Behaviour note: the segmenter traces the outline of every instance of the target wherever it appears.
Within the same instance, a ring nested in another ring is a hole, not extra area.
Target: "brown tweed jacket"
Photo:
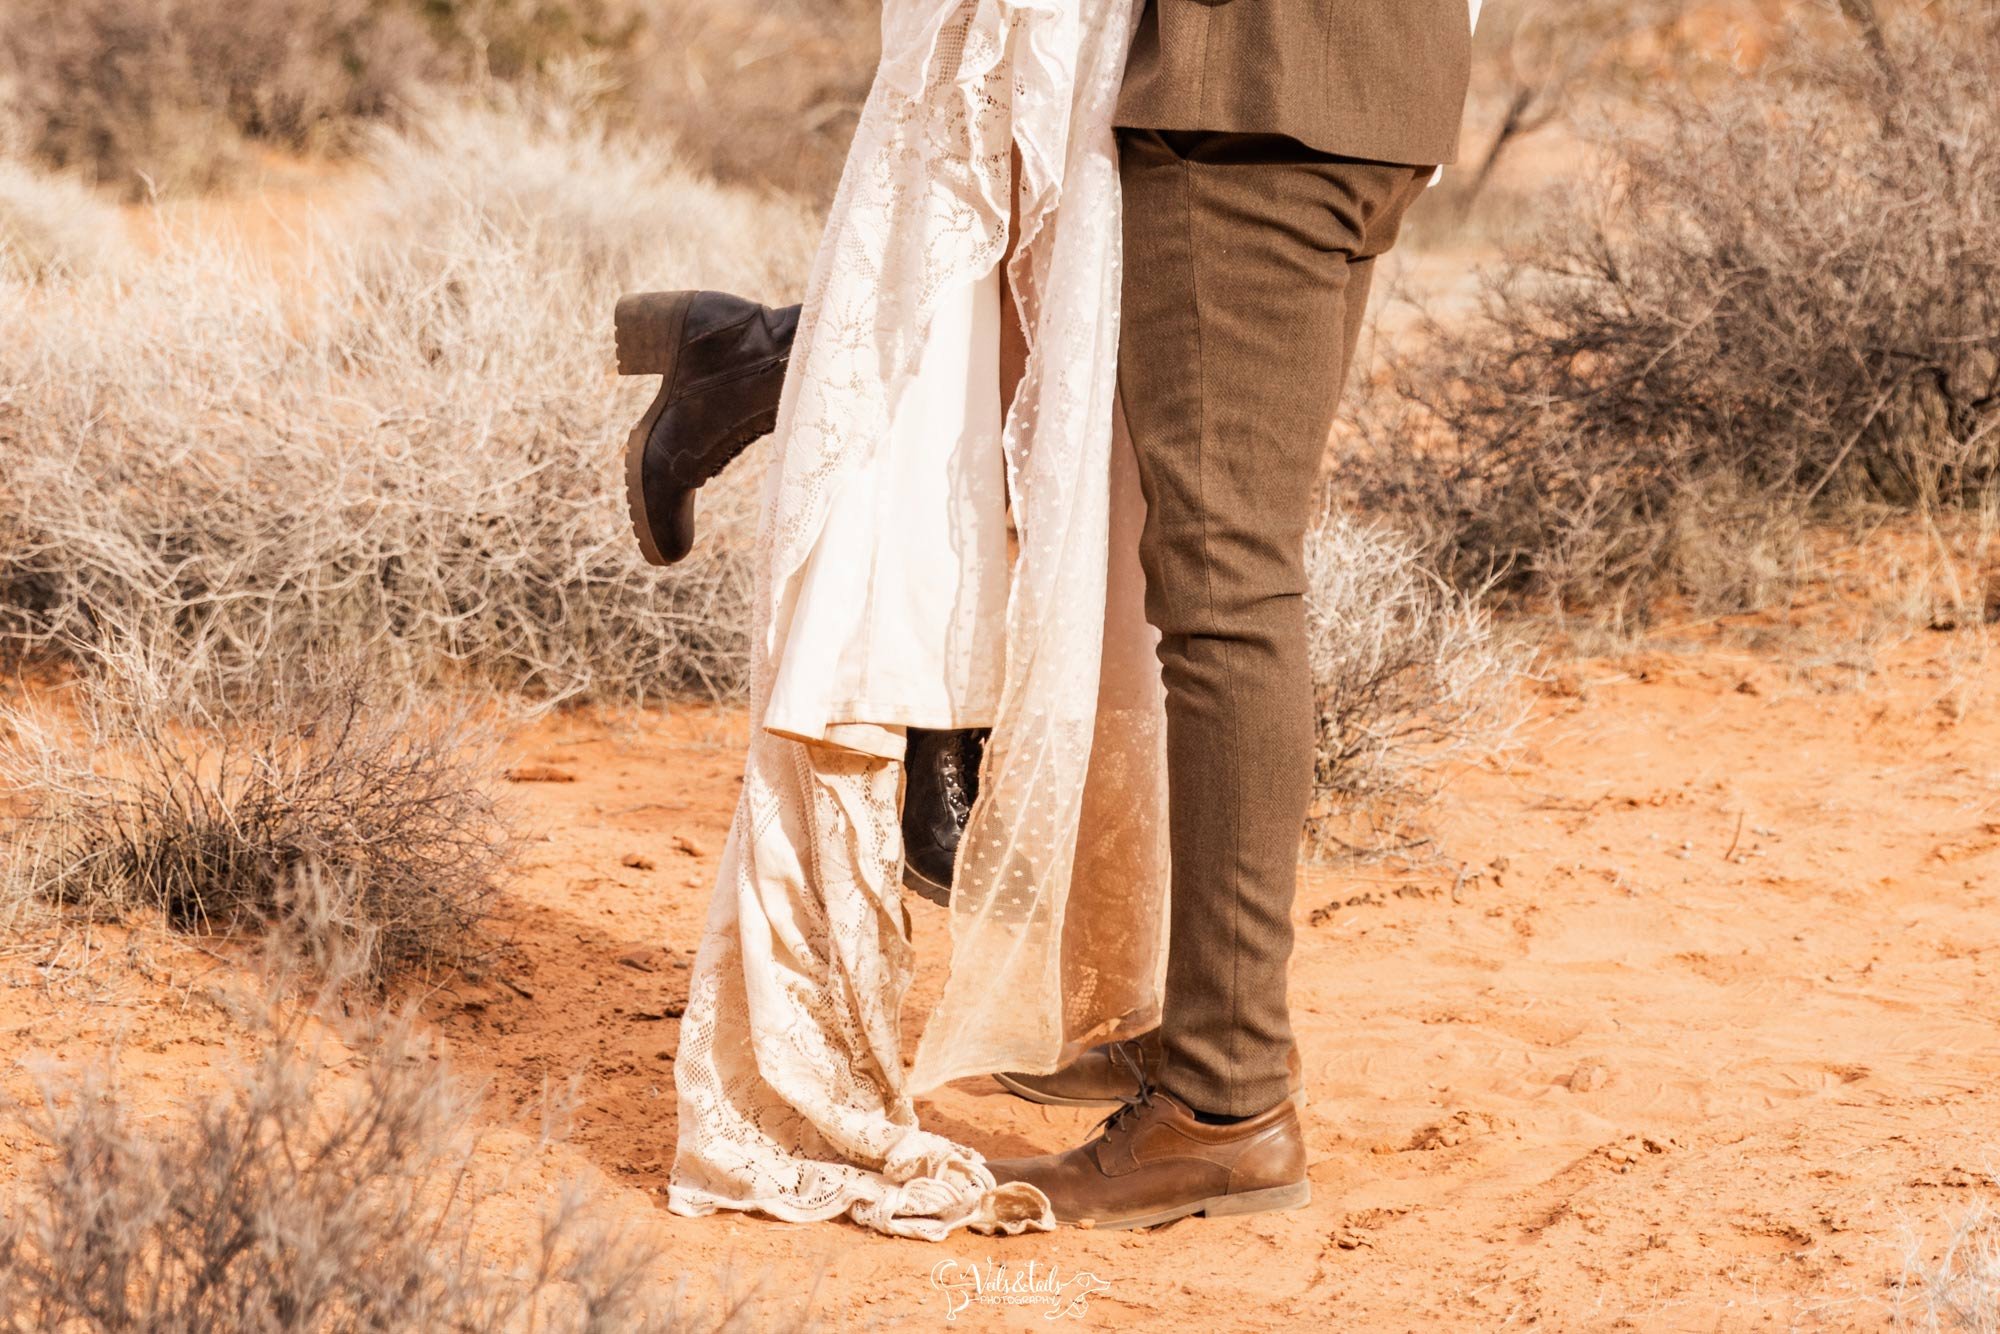
[[[1326,153],[1415,166],[1454,162],[1470,67],[1469,0],[1148,0],[1129,62],[1116,122],[1123,128],[1284,134]]]

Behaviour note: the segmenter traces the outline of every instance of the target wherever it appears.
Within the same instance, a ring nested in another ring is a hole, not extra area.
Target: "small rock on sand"
[[[528,764],[510,768],[504,771],[504,776],[507,781],[515,783],[570,783],[576,781],[576,775],[571,771],[557,766],[544,764]]]

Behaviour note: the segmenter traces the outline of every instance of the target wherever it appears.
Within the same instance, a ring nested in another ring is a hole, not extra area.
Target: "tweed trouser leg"
[[[1149,619],[1160,631],[1167,704],[1172,873],[1170,941],[1161,1035],[1163,1087],[1199,1111],[1239,1116],[1259,1113],[1288,1096],[1291,1032],[1286,995],[1299,838],[1312,793],[1314,722],[1305,633],[1303,546],[1320,464],[1367,300],[1374,258],[1392,243],[1404,209],[1421,193],[1429,170],[1331,157],[1279,136],[1120,130],[1125,242],[1120,390],[1149,510],[1141,542]]]

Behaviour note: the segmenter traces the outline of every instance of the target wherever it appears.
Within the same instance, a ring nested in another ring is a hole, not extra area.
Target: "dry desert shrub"
[[[1786,586],[1804,521],[1855,503],[1927,510],[1981,501],[2000,483],[2000,109],[1990,91],[1991,70],[2000,59],[2000,21],[1989,4],[1979,12],[1887,24],[1882,46],[1800,47],[1791,60],[1708,97],[1668,100],[1611,144],[1617,170],[1573,198],[1567,217],[1494,273],[1477,316],[1425,328],[1422,347],[1393,359],[1394,391],[1363,400],[1360,457],[1342,472],[1358,480],[1359,499],[1422,536],[1452,576],[1618,614],[1662,591],[1691,593],[1717,611],[1752,605]]]
[[[553,63],[583,55],[616,53],[628,49],[638,34],[663,17],[662,9],[640,0],[468,0],[401,0],[402,7],[420,14],[433,35],[447,51],[468,60],[471,71],[505,81],[535,75]]]
[[[1706,64],[1684,28],[1694,0],[1487,0],[1479,14],[1461,162],[1446,173],[1412,218],[1403,244],[1467,243],[1518,230],[1519,216],[1532,210],[1536,196],[1527,191],[1502,200],[1489,193],[1504,158],[1529,138],[1605,106],[1631,103],[1645,86],[1665,75],[1687,84],[1703,78]]]
[[[613,378],[609,313],[620,292],[650,286],[715,286],[775,297],[801,284],[813,230],[798,208],[708,184],[646,147],[605,133],[584,111],[522,100],[439,114],[429,129],[380,138],[366,200],[318,220],[295,265],[277,266],[230,242],[170,236],[163,252],[122,278],[25,289],[0,283],[0,316],[28,334],[0,342],[0,647],[23,655],[78,644],[179,644],[217,674],[254,680],[274,658],[316,652],[369,656],[397,680],[481,680],[549,698],[654,699],[672,693],[730,694],[743,683],[753,465],[745,463],[704,492],[704,540],[689,562],[657,573],[640,562],[620,493],[619,448],[653,386]]]
[[[723,0],[684,0],[653,11],[620,61],[628,110],[636,127],[670,126],[683,151],[704,171],[728,182],[779,186],[820,202],[830,200],[877,63],[880,35],[880,6],[872,0],[772,0],[752,7]]]
[[[178,929],[203,933],[266,932],[307,910],[334,938],[314,944],[319,953],[343,942],[356,945],[371,976],[461,959],[473,947],[514,844],[491,795],[498,771],[493,734],[469,708],[439,699],[386,697],[356,664],[307,664],[272,671],[253,694],[231,693],[199,675],[157,667],[135,654],[84,673],[57,700],[0,706],[0,782],[14,809],[0,829],[0,897],[17,903],[34,900],[108,916],[151,912]]]
[[[728,179],[814,191],[837,165],[872,64],[877,16],[858,0],[744,7],[701,2],[659,6],[640,0],[237,0],[12,0],[0,9],[0,118],[13,122],[31,155],[139,198],[228,186],[266,149],[345,156],[372,124],[408,124],[413,109],[441,90],[490,89],[532,80],[562,61],[594,56],[616,64],[621,108],[632,126],[653,134],[664,126]]]
[[[40,172],[0,156],[0,280],[31,284],[104,272],[119,263],[125,241],[122,222],[115,208],[77,181]]]
[[[137,197],[156,191],[204,190],[224,183],[245,164],[252,141],[299,148],[336,146],[361,121],[385,115],[424,83],[447,76],[452,69],[412,7],[361,0],[241,0],[225,5],[202,0],[10,0],[0,11],[0,86],[8,90],[5,109],[33,156]]]
[[[564,62],[531,86],[494,89],[482,100],[431,100],[403,128],[374,130],[367,144],[375,184],[354,221],[363,270],[384,291],[432,286],[467,296],[478,281],[477,270],[496,250],[547,276],[557,302],[682,278],[786,303],[801,285],[817,239],[817,223],[808,208],[760,191],[723,188],[684,165],[674,136],[616,129],[608,118],[616,89],[604,62]]]
[[[289,1000],[282,987],[260,1003],[237,1007],[256,1056],[183,1119],[142,1116],[109,1072],[45,1084],[43,1099],[21,1113],[22,1128],[51,1151],[27,1172],[23,1196],[0,1212],[0,1330],[128,1334],[308,1334],[334,1330],[456,1331],[460,1334],[638,1334],[806,1327],[804,1312],[744,1296],[715,1308],[697,1308],[658,1282],[664,1259],[657,1248],[610,1222],[602,1206],[573,1186],[543,1210],[537,1227],[500,1229],[481,1210],[509,1166],[479,1159],[478,1100],[452,1073],[442,1051],[402,1015],[347,1018],[338,970],[305,1002]]]
[[[1436,795],[1452,768],[1503,751],[1520,717],[1513,688],[1527,666],[1522,656],[1496,639],[1492,622],[1475,597],[1451,587],[1425,566],[1414,544],[1379,526],[1368,526],[1330,509],[1309,535],[1306,549],[1308,636],[1315,688],[1316,727],[1315,780],[1318,797],[1307,840],[1316,853],[1372,853],[1410,845],[1413,837],[1398,821]]]

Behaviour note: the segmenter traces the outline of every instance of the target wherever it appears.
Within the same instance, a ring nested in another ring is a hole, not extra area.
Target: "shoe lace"
[[[1111,1059],[1132,1075],[1137,1086],[1137,1094],[1119,1094],[1120,1106],[1100,1121],[1096,1129],[1096,1134],[1107,1135],[1117,1128],[1129,1114],[1151,1103],[1156,1089],[1147,1073],[1143,1054],[1138,1040],[1124,1040],[1113,1044],[1110,1050]]]

